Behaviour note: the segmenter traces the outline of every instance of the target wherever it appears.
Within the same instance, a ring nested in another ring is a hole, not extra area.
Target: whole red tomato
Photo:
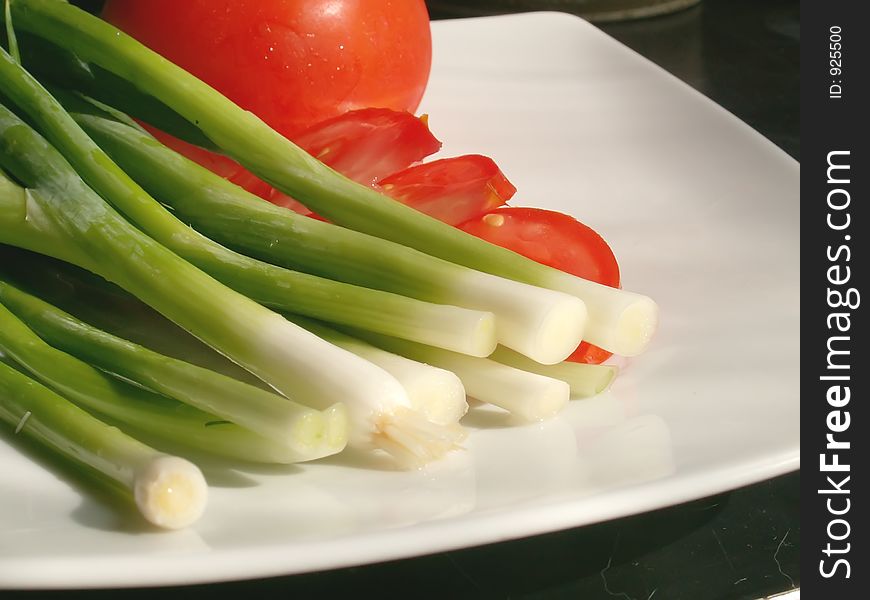
[[[216,88],[242,107],[253,112],[288,138],[315,123],[357,108],[378,107],[413,112],[419,104],[428,80],[431,61],[431,36],[425,0],[107,0],[102,16],[146,45]]]

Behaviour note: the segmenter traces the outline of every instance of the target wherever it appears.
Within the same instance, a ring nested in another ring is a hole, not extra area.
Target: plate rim
[[[632,485],[574,502],[558,501],[542,505],[500,508],[485,514],[469,514],[433,520],[393,529],[364,532],[322,540],[266,544],[251,548],[223,549],[219,555],[197,554],[172,556],[175,568],[169,572],[154,571],[148,556],[135,555],[45,559],[5,559],[0,565],[0,589],[98,589],[152,587],[216,583],[295,575],[418,557],[436,553],[497,543],[579,527],[648,512],[724,493],[800,469],[799,444],[755,461],[739,461],[717,470],[668,477],[639,485]],[[307,557],[289,563],[282,551],[291,553],[306,548]],[[94,577],[92,564],[99,560],[101,577]],[[463,527],[469,522],[476,524],[474,533]],[[590,503],[600,505],[597,510],[589,510]],[[631,510],[620,510],[624,504],[631,504]],[[512,527],[503,527],[507,519]],[[640,495],[645,499],[640,502],[635,499]],[[166,561],[162,555],[156,562]]]

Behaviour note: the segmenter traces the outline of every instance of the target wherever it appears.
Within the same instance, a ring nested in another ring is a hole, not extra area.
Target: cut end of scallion
[[[601,393],[611,385],[619,370],[615,366],[569,362],[564,362],[554,365],[542,365],[504,347],[499,347],[490,359],[496,362],[521,370],[566,382],[570,387],[571,397],[576,398],[585,398]]]
[[[658,322],[658,306],[652,299],[645,295],[596,283],[576,277],[566,273],[553,271],[542,283],[547,286],[574,295],[585,302],[589,316],[584,334],[584,340],[620,356],[636,356],[645,350],[655,332]]]
[[[532,422],[540,421],[554,416],[564,409],[570,398],[570,389],[569,384],[561,380],[516,368],[487,359],[477,361],[473,363],[465,359],[459,361],[454,358],[449,366],[457,369],[470,397],[492,404],[509,412],[520,420]],[[542,367],[538,365],[541,369],[551,369],[555,367]]]
[[[477,317],[469,329],[468,344],[462,347],[454,345],[449,347],[446,343],[438,346],[451,350],[472,356],[483,357],[489,356],[497,347],[497,322],[495,316],[490,312],[481,312],[475,311]]]
[[[632,301],[628,303],[619,315],[614,328],[611,332],[611,338],[610,343],[602,346],[617,355],[629,357],[641,354],[646,348],[654,334],[658,323],[658,306],[651,298],[641,295],[634,295]]]
[[[349,428],[349,419],[347,409],[344,404],[338,403],[322,411],[311,411],[298,418],[294,424],[288,439],[295,444],[304,446],[303,450],[317,458],[328,456],[341,452],[347,444]]]
[[[573,294],[540,287],[474,271],[468,271],[459,276],[451,285],[450,294],[454,302],[473,309],[492,312],[495,316],[496,336],[499,343],[543,364],[554,364],[563,360],[573,352],[581,341],[587,323],[587,308],[583,300]]]
[[[344,449],[348,441],[350,426],[350,419],[346,405],[337,402],[322,413],[326,421],[326,434],[325,439],[328,447],[336,449],[336,453]]]
[[[145,519],[156,526],[167,529],[179,529],[189,526],[198,520],[203,513],[207,502],[208,490],[206,482],[198,467],[186,460],[178,457],[163,455],[152,460],[136,473],[133,488],[135,502]]]
[[[373,445],[389,454],[404,468],[419,468],[430,462],[440,459],[449,452],[459,448],[468,433],[457,423],[442,425],[431,422],[415,410],[399,407],[393,413],[381,415],[376,424],[376,430],[372,436]]]
[[[563,300],[552,305],[549,311],[544,314],[540,326],[536,329],[536,341],[525,354],[530,358],[542,364],[550,365],[563,361],[575,351],[586,327],[587,319],[587,310],[585,304],[579,299],[566,295]]]
[[[534,422],[542,421],[553,417],[561,412],[566,406],[570,397],[570,387],[565,381],[542,377],[529,373],[539,379],[538,391],[534,398],[521,403],[514,403],[508,409],[513,415],[525,421]]]
[[[458,376],[450,371],[426,365],[421,365],[425,369],[419,369],[407,377],[399,377],[400,381],[407,391],[413,407],[424,415],[429,421],[441,425],[447,425],[458,422],[466,413],[468,408],[464,386]]]

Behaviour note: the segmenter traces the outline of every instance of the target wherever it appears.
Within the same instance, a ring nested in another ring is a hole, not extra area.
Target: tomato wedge
[[[228,178],[235,174],[241,167],[238,163],[223,155],[211,152],[200,147],[189,143],[164,132],[143,122],[139,124],[164,145],[202,166],[223,177]]]
[[[492,159],[479,155],[464,155],[412,166],[380,180],[379,187],[382,192],[418,210],[452,225],[457,225],[484,214],[506,203],[517,190],[504,175]]]
[[[380,179],[421,160],[439,150],[442,143],[430,132],[426,116],[419,118],[407,112],[376,108],[368,108],[349,112],[311,127],[296,136],[295,143],[326,164],[359,183],[372,186]],[[299,202],[273,188],[230,158],[209,151],[181,140],[147,125],[143,125],[162,143],[197,163],[260,197],[303,214],[314,214]]]
[[[618,263],[609,246],[597,232],[567,214],[536,208],[507,207],[498,209],[459,225],[462,230],[539,262],[583,278],[613,287],[619,287],[620,279]],[[611,357],[610,353],[596,346],[583,342],[567,361],[597,364]]]
[[[409,166],[438,151],[442,143],[434,137],[428,127],[428,118],[424,116],[419,118],[409,113],[377,108],[369,108],[349,112],[317,124],[294,137],[294,142],[310,154],[354,181],[371,186],[384,177]]]

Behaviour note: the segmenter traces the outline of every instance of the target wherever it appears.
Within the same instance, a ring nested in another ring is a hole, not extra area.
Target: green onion
[[[92,100],[97,99],[101,104],[121,109],[130,116],[150,124],[187,142],[216,152],[220,151],[197,127],[151,96],[141,92],[132,84],[95,64],[83,61],[79,57],[50,41],[19,30],[20,36],[24,41],[22,49],[22,63],[33,75],[55,87],[75,90]]]
[[[426,364],[383,350],[363,341],[314,321],[294,316],[289,316],[293,321],[322,338],[359,356],[381,367],[395,377],[403,386],[408,394],[412,406],[436,424],[447,425],[458,422],[468,409],[465,390],[460,379],[452,372]],[[2,298],[2,287],[0,287],[0,298]],[[461,436],[457,435],[457,443]]]
[[[175,399],[237,424],[295,450],[298,454],[295,460],[309,460],[340,452],[347,439],[346,408],[340,404],[330,407],[324,414],[253,386],[204,368],[162,355],[93,327],[0,279],[0,302],[49,344],[88,363],[153,391]]]
[[[199,469],[187,460],[161,453],[90,415],[54,392],[0,361],[0,418],[13,428],[13,436],[25,435],[120,484],[131,494],[142,516],[151,523],[163,528],[178,529],[193,524],[203,514],[207,500],[207,485]]]
[[[575,349],[581,337],[585,314],[580,302],[567,295],[534,287],[459,266],[398,244],[296,214],[258,198],[167,148],[146,133],[105,116],[73,110],[72,116],[131,176],[173,210],[175,214],[210,236],[251,255],[276,264],[359,285],[376,288],[433,302],[493,312],[498,341],[541,362],[553,363],[563,359]],[[490,352],[476,353],[439,343],[427,344],[484,357]]]
[[[16,62],[20,64],[21,60],[16,36],[12,21],[10,4],[11,0],[5,0],[4,5],[4,15],[6,27],[6,33],[9,49],[9,53]]]
[[[77,247],[90,262],[88,267],[124,288],[196,336],[286,394],[307,405],[325,410],[339,400],[347,405],[351,426],[349,442],[357,446],[383,448],[403,464],[414,465],[439,457],[444,446],[440,429],[412,410],[404,387],[384,370],[321,339],[263,307],[225,287],[135,229],[87,187],[55,149],[0,104],[0,164],[28,187],[38,186],[40,194],[30,193],[28,197],[40,201],[39,208],[65,234],[64,243]]]
[[[62,243],[71,245],[89,261],[88,268],[115,283],[296,401],[325,411],[338,400],[346,403],[352,427],[349,442],[362,447],[382,447],[408,465],[432,457],[432,447],[442,447],[430,427],[420,427],[410,408],[410,402],[402,386],[384,370],[321,339],[240,294],[231,291],[133,227],[83,183],[57,151],[6,108],[0,104],[0,166],[29,188],[38,188],[39,194],[31,193],[27,197],[39,202],[38,208],[64,235]]]
[[[344,422],[339,415],[335,424],[327,417],[317,422],[316,417],[302,422],[292,433],[301,437],[292,443],[279,443],[256,434],[216,416],[117,379],[47,344],[1,303],[0,305],[0,350],[43,384],[84,408],[100,415],[132,433],[231,458],[259,462],[291,463],[336,453],[343,448],[342,430]]]
[[[616,376],[618,370],[615,366],[586,364],[570,362],[564,362],[553,365],[542,365],[504,347],[499,347],[489,358],[497,362],[522,370],[561,380],[569,384],[572,398],[584,398],[593,396],[602,392],[608,388]]]
[[[487,355],[496,347],[493,315],[479,311],[425,302],[385,292],[337,282],[280,268],[233,252],[192,230],[161,206],[114,164],[65,112],[58,102],[32,77],[0,50],[0,78],[6,94],[39,125],[46,137],[55,145],[89,185],[157,241],[222,282],[264,305],[325,320],[368,329],[477,355]]]
[[[105,22],[59,0],[19,0],[12,6],[17,27],[59,44],[76,54],[83,60],[97,64],[159,100],[198,127],[215,145],[266,181],[337,224],[413,247],[446,260],[534,285],[560,290],[579,297],[586,303],[589,318],[584,339],[614,353],[629,356],[640,353],[647,345],[657,324],[657,305],[648,297],[583,280],[520,257],[516,254],[485,242],[429,217],[336,173],[274,131],[253,114],[243,110],[213,89]]]
[[[390,352],[455,373],[460,379],[468,395],[473,398],[502,408],[524,421],[539,421],[557,415],[567,404],[570,397],[570,386],[564,381],[511,367],[486,358],[473,357],[360,330],[346,330],[349,334]]]
[[[0,242],[47,255],[87,268],[90,261],[79,249],[65,242],[64,236],[55,223],[46,218],[40,207],[41,203],[38,199],[40,192],[24,188],[11,180],[0,165]]]

